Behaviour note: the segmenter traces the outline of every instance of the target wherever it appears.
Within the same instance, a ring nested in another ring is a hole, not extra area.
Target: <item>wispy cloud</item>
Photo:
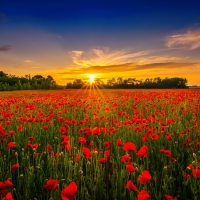
[[[0,12],[0,22],[5,22],[7,19],[6,15],[4,13]]]
[[[133,61],[133,58],[140,57],[146,55],[150,53],[149,51],[143,51],[131,53],[130,50],[124,50],[112,51],[108,48],[96,49],[98,48],[94,49],[93,49],[88,52],[78,51],[73,51],[69,52],[70,55],[73,60],[74,64],[79,65],[77,66],[87,67],[96,65],[103,66],[115,64],[120,64],[129,62]]]
[[[74,75],[77,74],[88,74],[93,73],[97,74],[106,73],[127,72],[132,72],[140,70],[144,70],[161,69],[169,69],[167,70],[178,68],[190,67],[194,67],[200,63],[182,63],[172,62],[168,62],[166,63],[153,63],[147,64],[129,63],[119,64],[103,66],[95,66],[76,68],[77,69],[69,68],[69,69],[59,73],[60,74]]]
[[[12,49],[12,45],[5,45],[0,47],[0,51],[8,51]]]
[[[171,56],[173,57],[165,56],[149,56],[151,57],[140,58],[142,59],[138,60],[138,64],[146,64],[159,63],[163,63],[175,61],[181,60],[183,59],[179,57],[175,57]]]
[[[166,38],[167,41],[165,45],[168,47],[173,47],[179,45],[183,45],[190,49],[191,50],[192,50],[196,49],[200,47],[200,29],[193,31],[188,31],[187,33],[175,35],[172,35]]]

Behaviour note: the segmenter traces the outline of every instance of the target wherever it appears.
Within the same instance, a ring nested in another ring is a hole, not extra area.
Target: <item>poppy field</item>
[[[110,200],[194,200],[200,200],[200,90],[100,90],[96,89],[90,90],[78,90],[46,91],[26,91],[4,92],[0,93],[0,199],[5,200],[93,200],[99,199]]]

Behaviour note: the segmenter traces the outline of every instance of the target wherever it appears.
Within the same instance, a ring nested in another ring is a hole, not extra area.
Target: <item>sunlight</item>
[[[94,83],[96,75],[97,74],[88,74],[89,78],[90,84],[93,83]]]

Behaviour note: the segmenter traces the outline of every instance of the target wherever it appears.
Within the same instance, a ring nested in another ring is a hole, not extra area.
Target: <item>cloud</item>
[[[34,61],[31,60],[26,60],[23,62],[30,63]]]
[[[96,66],[84,67],[73,69],[75,68],[70,68],[64,71],[59,73],[60,74],[70,75],[81,74],[92,74],[90,73],[96,74],[107,73],[111,73],[122,72],[120,73],[127,72],[132,72],[140,70],[146,70],[161,69],[172,70],[170,69],[189,67],[195,67],[200,63],[183,63],[171,62],[168,62],[164,63],[151,63],[147,64],[131,63],[117,64],[113,65],[101,66]]]
[[[150,56],[152,57],[143,58],[138,61],[138,64],[144,64],[159,63],[163,63],[175,61],[180,60],[183,58],[172,56],[173,57],[161,56]]]
[[[112,51],[108,48],[104,48],[100,49],[94,48],[88,52],[78,51],[73,51],[69,52],[74,63],[75,64],[78,66],[86,67],[98,65],[103,66],[115,64],[120,64],[129,62],[133,61],[133,58],[140,57],[146,55],[150,53],[149,51],[143,51],[131,53],[130,50],[124,50]]]
[[[7,18],[5,14],[1,12],[0,13],[0,22],[4,22],[7,21]]]
[[[8,51],[12,49],[12,45],[5,45],[0,47],[0,51]]]
[[[196,49],[200,47],[200,29],[193,31],[188,31],[187,33],[176,35],[174,35],[167,37],[166,41],[167,40],[165,45],[168,47],[173,47],[179,45],[183,45],[190,49],[191,50],[192,50]]]

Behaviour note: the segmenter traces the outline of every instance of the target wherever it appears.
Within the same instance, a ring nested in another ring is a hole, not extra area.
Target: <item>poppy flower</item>
[[[83,137],[79,137],[78,140],[80,144],[85,144],[86,143],[86,139]]]
[[[92,134],[95,135],[101,136],[100,135],[100,128],[96,127],[92,130]]]
[[[91,153],[89,149],[85,147],[83,147],[82,149],[83,155],[86,157],[84,158],[90,159],[91,157]]]
[[[126,144],[125,142],[123,149],[126,151],[135,151],[136,149],[136,148],[135,144],[131,142],[127,142]]]
[[[192,169],[192,175],[197,178],[200,178],[200,169]]]
[[[105,141],[104,144],[106,147],[106,148],[110,148],[111,142],[109,141]]]
[[[117,141],[116,139],[116,145],[118,146],[122,146],[123,144],[122,140],[118,139]]]
[[[99,161],[100,164],[105,164],[107,162],[107,158],[100,158]]]
[[[137,200],[150,200],[150,195],[146,192],[148,191],[142,190],[138,195],[138,196]]]
[[[108,158],[110,157],[110,150],[106,150],[104,153],[107,159]]]
[[[15,143],[13,142],[9,142],[7,145],[7,149],[15,149],[16,147]]]
[[[171,196],[166,194],[164,195],[165,199],[166,200],[176,200],[178,199],[174,197],[174,198]]]
[[[78,188],[75,182],[71,182],[68,186],[63,189],[61,193],[62,200],[74,200],[74,195],[75,197]]]
[[[141,184],[145,184],[152,179],[151,175],[150,174],[147,170],[145,170],[143,171],[141,176],[139,176],[138,180],[139,180]]]
[[[154,140],[158,140],[159,137],[158,134],[157,134],[151,133],[153,134],[150,134],[151,139]]]
[[[2,200],[14,200],[13,196],[12,198],[12,193],[10,192],[8,192],[5,197],[2,198]]]
[[[140,157],[144,157],[148,155],[148,148],[145,144],[144,147],[143,145],[137,153],[135,154]]]
[[[121,161],[123,162],[127,162],[131,160],[131,157],[129,155],[125,155],[121,157]]]
[[[46,184],[44,186],[45,189],[51,191],[52,190],[56,190],[58,186],[58,180],[50,179],[48,180],[47,180]]]
[[[13,185],[13,183],[8,179],[4,181],[4,183],[7,189],[7,187],[12,187]]]
[[[15,163],[17,164],[14,164],[11,166],[11,170],[14,171],[15,171],[20,167],[19,163]]]
[[[126,168],[129,173],[136,171],[136,168],[130,163],[131,164],[127,164],[126,167]]]
[[[138,190],[131,180],[128,180],[128,181],[126,186],[127,190],[131,191],[129,190],[133,191],[138,192]]]
[[[49,126],[48,128],[48,125],[47,125],[43,126],[44,131],[45,130],[48,130]]]

